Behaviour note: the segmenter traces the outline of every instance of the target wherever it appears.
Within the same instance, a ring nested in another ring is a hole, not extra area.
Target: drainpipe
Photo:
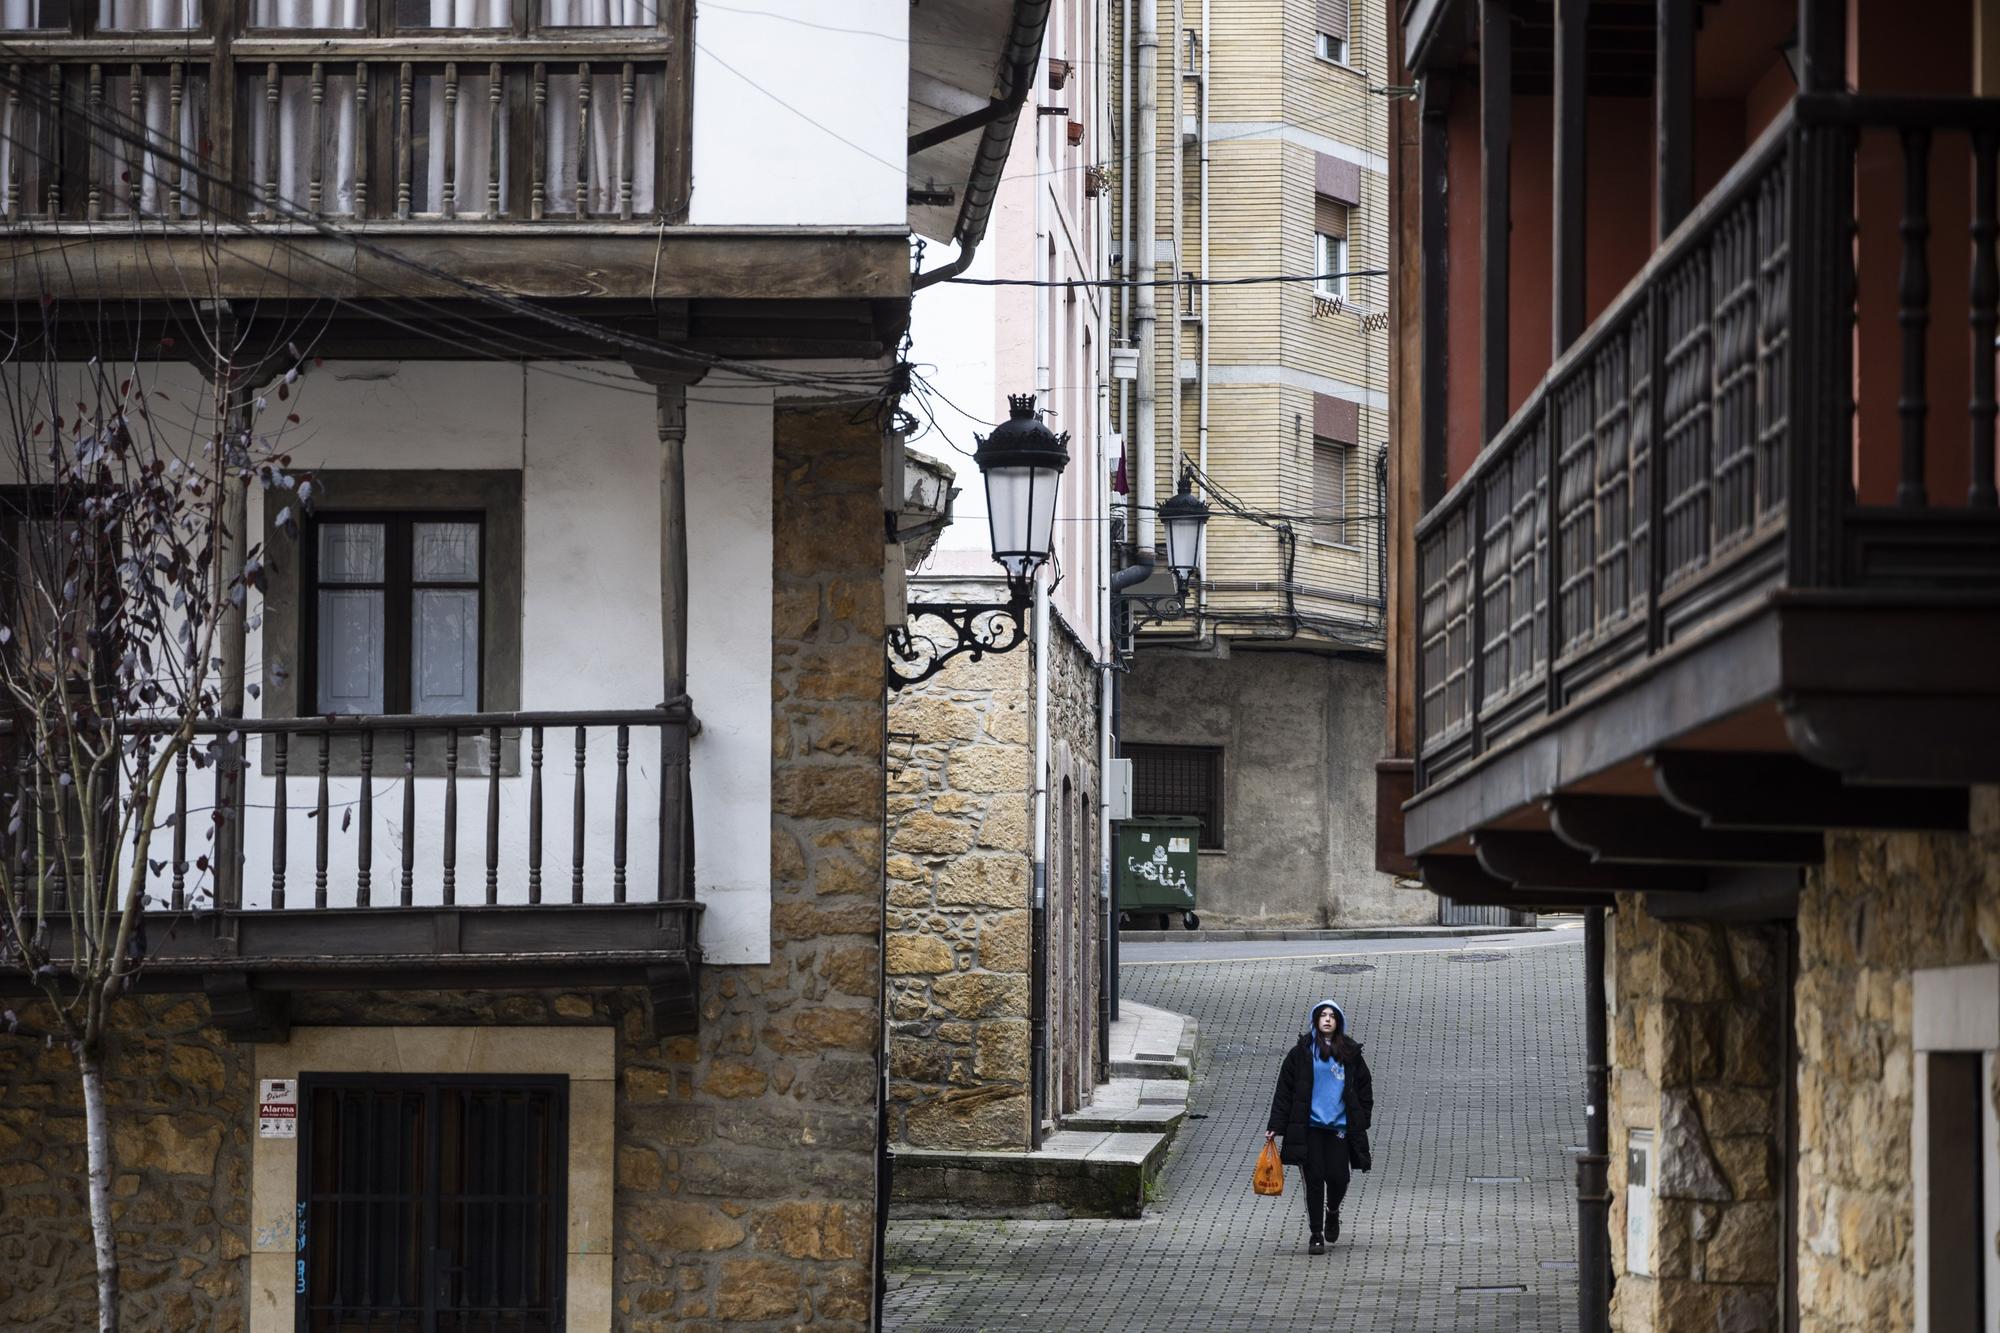
[[[1198,395],[1198,465],[1205,479],[1208,474],[1210,325],[1207,306],[1212,289],[1206,284],[1210,276],[1209,117],[1209,41],[1211,0],[1202,0],[1199,58],[1198,109],[1198,167],[1200,270],[1203,285],[1191,299],[1192,307],[1199,316],[1194,329],[1199,342]]]
[[[1585,915],[1585,1032],[1587,1071],[1587,1152],[1579,1157],[1577,1166],[1579,1296],[1580,1326],[1584,1333],[1608,1333],[1610,1294],[1608,1151],[1608,1060],[1605,987],[1605,908],[1591,907]]]
[[[1035,699],[1033,766],[1033,867],[1031,921],[1031,1074],[1032,1095],[1031,1150],[1040,1149],[1049,1097],[1047,1019],[1048,1003],[1046,894],[1047,890],[1048,794],[1047,770],[1049,750],[1048,703],[1049,600],[1046,576],[1038,570],[1035,581],[1033,615]]]
[[[1119,906],[1116,895],[1114,830],[1108,816],[1104,817],[1101,856],[1106,901],[1105,962],[1107,977],[1101,1001],[1106,1063],[1108,1072],[1108,1027],[1119,1018],[1120,975],[1119,968]],[[1122,728],[1122,672],[1115,668],[1117,649],[1116,624],[1107,621],[1107,635],[1111,645],[1104,671],[1107,683],[1107,711],[1109,722],[1106,734],[1104,771],[1108,782],[1111,758],[1117,757],[1117,741]],[[1122,591],[1143,581],[1155,571],[1157,555],[1149,545],[1134,549],[1135,563],[1118,571],[1108,582],[1108,605],[1115,611]]]
[[[1100,1084],[1108,1080],[1110,1004],[1109,948],[1116,921],[1111,916],[1109,830],[1106,799],[1112,754],[1111,719],[1112,595],[1110,585],[1112,550],[1110,535],[1112,505],[1106,445],[1110,437],[1110,291],[1101,288],[1097,290],[1094,345],[1097,353],[1097,441],[1092,493],[1098,532],[1098,630],[1094,647],[1099,659],[1099,777],[1096,809],[1099,858],[1099,908],[1102,922],[1096,962],[1098,969],[1097,1060],[1093,1082]],[[1096,5],[1097,22],[1093,43],[1093,89],[1108,95],[1100,106],[1099,126],[1110,124],[1108,85],[1102,78],[1104,56],[1109,50],[1109,4]],[[1101,191],[1096,205],[1097,277],[1110,277],[1107,198]]]
[[[1155,549],[1156,487],[1154,472],[1156,388],[1155,346],[1157,317],[1156,268],[1158,45],[1156,0],[1137,0],[1138,66],[1137,74],[1138,122],[1135,128],[1138,192],[1135,245],[1137,254],[1135,326],[1138,344],[1136,454],[1127,476],[1135,490],[1136,547],[1149,554]]]

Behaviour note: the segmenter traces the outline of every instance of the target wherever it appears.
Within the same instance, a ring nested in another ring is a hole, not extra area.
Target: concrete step
[[[1539,932],[1557,928],[1559,923],[1550,922],[1533,926],[1433,926],[1326,928],[1204,928],[1191,931],[1176,928],[1164,930],[1127,928],[1120,931],[1120,941],[1128,943],[1166,943],[1296,941],[1324,942],[1431,938],[1446,939]]]
[[[1107,1069],[1110,1079],[1158,1080],[1162,1079],[1191,1080],[1198,1044],[1198,1025],[1184,1016],[1126,1002],[1122,1007],[1125,1015],[1117,1026],[1127,1031],[1115,1033]]]
[[[1093,1090],[1092,1102],[1063,1117],[1064,1129],[1083,1131],[1164,1133],[1171,1139],[1187,1116],[1190,1082],[1180,1079],[1113,1078]]]
[[[1167,1157],[1169,1134],[1066,1129],[1046,1135],[1038,1152],[1013,1152],[972,1150],[898,1149],[893,1152],[891,1217],[901,1219],[1012,1216],[1137,1218],[1142,1214],[1148,1189]]]

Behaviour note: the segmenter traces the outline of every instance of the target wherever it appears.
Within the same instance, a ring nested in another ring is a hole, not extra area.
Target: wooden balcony
[[[700,910],[693,893],[688,757],[692,713],[684,704],[651,710],[220,721],[200,724],[192,760],[185,751],[174,766],[147,859],[145,946],[137,981],[149,989],[206,989],[220,1024],[259,1039],[283,1033],[287,992],[296,990],[637,985],[651,988],[657,1021],[676,1031],[691,1025]],[[72,921],[59,863],[29,895],[38,899],[54,957],[67,957]],[[23,789],[44,808],[60,777],[21,753],[0,778],[8,808]],[[136,719],[120,728],[142,746],[158,726]]]
[[[604,313],[623,335],[672,340],[722,355],[876,356],[893,345],[907,317],[909,255],[905,229],[691,226],[691,26],[685,4],[662,3],[653,28],[538,28],[527,20],[547,5],[518,0],[514,29],[472,32],[395,28],[387,0],[367,0],[365,28],[312,32],[245,26],[238,5],[215,6],[217,21],[185,32],[104,34],[10,30],[0,82],[0,299],[73,307],[110,303],[127,323],[135,306],[195,299],[270,303],[274,331],[332,298],[342,303],[320,344],[320,355],[381,355],[370,341],[399,336],[377,313],[410,300],[456,303],[429,313],[492,324],[489,340],[569,356],[617,356],[617,347],[493,305],[486,295]],[[394,355],[465,355],[453,339],[404,339]]]
[[[1685,910],[1764,910],[1818,853],[1825,827],[1963,827],[1967,783],[2000,781],[2000,516],[1994,488],[1999,102],[1845,96],[1799,97],[1566,354],[1417,529],[1418,631],[1416,792],[1405,808],[1405,844],[1435,889],[1466,900],[1559,906],[1642,888]],[[1969,407],[1928,397],[1940,369],[1970,387]]]

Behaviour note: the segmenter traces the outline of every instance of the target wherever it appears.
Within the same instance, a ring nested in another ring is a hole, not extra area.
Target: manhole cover
[[[1465,963],[1492,963],[1506,961],[1510,955],[1504,952],[1459,952],[1446,955],[1448,962]]]
[[[1371,972],[1375,970],[1374,965],[1363,963],[1335,963],[1319,966],[1312,969],[1317,973],[1336,975],[1348,975]]]

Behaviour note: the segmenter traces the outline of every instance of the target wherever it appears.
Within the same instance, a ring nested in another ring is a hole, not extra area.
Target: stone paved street
[[[1581,946],[1575,930],[1491,938],[1320,946],[1313,956],[1262,956],[1280,947],[1232,943],[1128,948],[1123,974],[1128,997],[1193,1016],[1202,1028],[1191,1119],[1175,1143],[1156,1204],[1138,1221],[928,1221],[891,1224],[886,1327],[908,1333],[959,1333],[974,1330],[1393,1330],[1400,1333],[1575,1327],[1573,1146],[1582,1144]],[[1308,1256],[1301,1179],[1289,1168],[1282,1199],[1258,1198],[1249,1186],[1279,1060],[1313,999],[1329,993],[1345,1006],[1375,1075],[1375,1172],[1354,1177],[1340,1242],[1323,1258]]]

